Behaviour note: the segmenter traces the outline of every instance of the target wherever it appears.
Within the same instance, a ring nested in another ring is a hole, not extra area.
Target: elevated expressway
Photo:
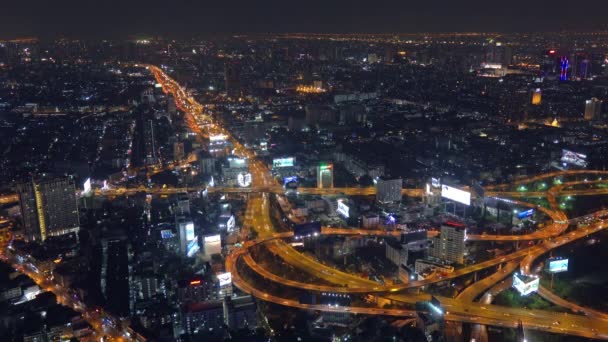
[[[396,296],[395,300],[409,302],[420,299],[419,295],[401,294],[396,293],[409,288],[419,287],[505,263],[505,273],[514,268],[517,261],[521,260],[520,269],[527,271],[534,260],[551,249],[605,228],[603,222],[587,228],[570,233],[567,239],[546,240],[564,233],[568,226],[568,219],[562,211],[536,207],[551,218],[552,223],[546,228],[534,233],[512,237],[480,235],[469,235],[468,240],[508,241],[531,240],[545,240],[539,244],[519,250],[511,254],[466,267],[442,277],[393,286],[385,286],[346,273],[331,269],[298,252],[282,240],[291,236],[291,233],[275,233],[269,219],[267,197],[249,200],[248,214],[250,221],[245,224],[258,229],[259,239],[245,242],[242,248],[237,248],[227,257],[226,267],[233,275],[233,281],[236,286],[262,299],[289,306],[326,311],[349,311],[355,313],[403,316],[412,317],[412,311],[389,309],[359,307],[341,308],[322,305],[310,306],[289,299],[281,298],[257,288],[241,277],[236,262],[241,258],[250,268],[271,280],[288,286],[320,291],[328,290],[337,292],[358,293],[358,288],[362,291],[383,293]],[[537,310],[527,310],[472,303],[467,300],[441,298],[442,305],[446,307],[446,320],[515,327],[520,319],[527,328],[595,338],[608,338],[608,325],[605,321],[586,316],[570,315],[567,323],[557,327],[552,324],[559,314]],[[199,104],[159,68],[148,66],[165,91],[173,94],[179,107],[198,123],[203,122],[208,131],[200,134],[225,134],[234,144],[236,154],[251,159],[251,170],[257,180],[251,191],[283,192],[281,188],[274,185],[265,165],[257,159],[254,153],[246,149],[224,129],[213,123],[210,117],[205,114],[203,106]],[[248,251],[251,247],[260,244],[269,244],[271,249],[292,265],[334,284],[334,288],[302,283],[281,278],[266,271],[253,260]],[[608,175],[603,171],[571,171],[553,173],[517,180],[512,184],[487,187],[485,191],[494,191],[491,195],[502,196],[514,184],[523,184],[554,177],[589,175]],[[487,277],[461,296],[472,297],[503,274]],[[334,193],[373,195],[376,190],[363,188],[351,189],[325,189],[325,194]],[[549,191],[546,195],[553,209],[557,193]],[[344,231],[334,232],[324,228],[322,234],[344,234]],[[416,189],[410,193],[421,197],[422,192]],[[310,192],[319,193],[316,188]],[[528,193],[523,198],[532,196]]]

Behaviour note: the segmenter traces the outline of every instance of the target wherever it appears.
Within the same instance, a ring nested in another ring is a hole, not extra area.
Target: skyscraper
[[[333,165],[331,164],[321,164],[317,169],[317,188],[333,188]]]
[[[537,88],[530,91],[530,101],[532,105],[540,105],[542,101],[542,90],[539,88]]]
[[[594,97],[589,100],[586,100],[585,105],[584,119],[588,121],[597,120],[601,119],[601,113],[602,101]]]
[[[450,222],[446,222],[441,228],[440,234],[432,240],[432,245],[429,251],[429,255],[443,261],[454,262],[462,264],[464,260],[466,229],[464,225]]]
[[[225,84],[226,92],[227,96],[233,98],[237,98],[241,96],[240,71],[240,66],[238,62],[235,61],[225,62]]]
[[[402,195],[402,178],[392,179],[388,179],[380,178],[376,184],[377,192],[376,198],[378,202],[384,203],[391,202],[397,202],[401,201]]]
[[[19,195],[21,210],[24,226],[24,236],[27,241],[38,241],[43,242],[50,236],[57,236],[79,231],[79,216],[74,183],[70,178],[62,177],[63,178],[36,180],[32,179],[30,182],[22,183],[17,185],[17,191]]]

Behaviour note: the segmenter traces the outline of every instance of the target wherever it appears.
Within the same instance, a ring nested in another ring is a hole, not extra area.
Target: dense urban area
[[[0,337],[9,342],[108,341],[573,341],[608,340],[607,251],[608,171],[608,31],[510,34],[478,33],[395,34],[256,34],[175,40],[153,36],[119,40],[27,39],[0,40]]]

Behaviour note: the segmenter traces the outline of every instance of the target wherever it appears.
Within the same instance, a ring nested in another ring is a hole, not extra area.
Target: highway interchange
[[[243,225],[256,229],[259,238],[244,243],[242,247],[234,250],[226,259],[226,267],[233,275],[233,283],[242,290],[264,300],[292,307],[325,311],[348,311],[354,313],[413,317],[410,310],[388,309],[373,307],[342,307],[301,304],[298,300],[278,297],[248,282],[239,272],[240,259],[252,270],[268,280],[285,286],[316,291],[351,293],[375,293],[393,300],[411,304],[423,299],[424,295],[413,295],[407,290],[457,277],[500,265],[500,269],[494,274],[475,283],[456,298],[439,298],[446,311],[445,320],[510,327],[516,327],[520,320],[526,328],[594,338],[608,339],[608,323],[605,318],[595,314],[581,315],[574,314],[566,315],[554,312],[503,307],[471,301],[516,270],[526,274],[532,273],[531,269],[533,262],[553,249],[604,229],[604,220],[598,220],[588,227],[564,234],[570,224],[566,215],[556,204],[556,196],[587,195],[605,194],[606,189],[566,190],[570,186],[576,186],[580,181],[561,184],[546,191],[539,191],[531,196],[547,197],[549,208],[518,200],[508,199],[514,185],[525,184],[545,180],[550,181],[555,177],[608,175],[606,171],[592,171],[556,172],[519,180],[511,184],[487,187],[488,194],[524,207],[535,208],[547,215],[550,221],[545,227],[529,234],[521,235],[468,235],[467,241],[537,241],[532,246],[518,249],[513,253],[461,268],[452,273],[405,284],[387,286],[331,268],[297,251],[285,241],[293,234],[276,232],[270,221],[267,191],[281,194],[282,189],[275,185],[266,166],[250,151],[246,149],[225,130],[214,124],[206,123],[211,130],[208,134],[223,134],[229,138],[235,147],[234,155],[249,158],[254,182],[251,193],[263,193],[248,200],[246,220]],[[305,283],[283,278],[265,269],[256,262],[249,252],[251,247],[264,243],[273,253],[292,266],[334,285],[330,286]],[[181,108],[192,109],[185,112],[195,117],[201,115],[205,119],[191,120],[209,122],[209,117],[201,113],[205,110],[183,91],[179,85],[159,69],[149,66],[164,90],[172,93]],[[339,193],[350,195],[372,195],[376,192],[372,188],[330,189],[300,189],[300,192],[328,194]],[[321,234],[378,234],[375,232],[363,232],[358,230],[336,231],[324,229]],[[416,189],[407,190],[403,193],[409,196],[421,196],[423,191]],[[543,288],[544,298],[550,298],[549,291]],[[517,197],[526,198],[532,195],[528,194]],[[588,313],[593,311],[578,311]]]
[[[428,300],[431,296],[413,290],[494,267],[494,273],[470,285],[455,298],[437,297],[445,310],[445,320],[480,325],[491,325],[501,327],[516,327],[520,320],[524,328],[599,339],[608,339],[608,315],[593,309],[585,308],[558,297],[546,288],[539,288],[539,295],[555,304],[573,310],[572,315],[548,311],[505,307],[490,304],[493,290],[506,288],[505,283],[513,272],[536,273],[532,268],[535,261],[552,250],[605,229],[607,224],[600,216],[588,226],[567,232],[570,221],[557,203],[557,197],[601,195],[608,194],[608,188],[576,188],[582,184],[602,184],[608,181],[608,171],[578,171],[556,172],[519,179],[511,183],[485,187],[486,195],[526,208],[534,208],[546,215],[549,222],[542,228],[528,234],[518,235],[500,235],[484,234],[467,236],[468,241],[489,241],[506,242],[532,241],[531,245],[517,248],[514,252],[460,268],[453,272],[403,284],[386,285],[329,267],[310,257],[299,252],[287,242],[293,237],[293,232],[278,232],[271,222],[268,194],[273,193],[280,197],[284,191],[273,179],[266,165],[207,114],[205,107],[194,100],[187,91],[156,66],[146,65],[164,91],[172,95],[178,108],[186,113],[187,123],[192,131],[197,133],[200,139],[214,135],[224,135],[234,146],[233,154],[248,159],[253,181],[251,188],[209,187],[179,188],[163,187],[146,187],[126,188],[118,186],[107,189],[96,189],[96,194],[103,196],[120,196],[143,192],[151,194],[166,195],[203,190],[230,193],[250,193],[243,226],[257,231],[257,238],[244,242],[240,248],[233,249],[226,259],[226,270],[232,273],[233,284],[240,289],[262,300],[300,309],[330,312],[349,312],[355,314],[380,315],[410,318],[416,315],[414,310],[360,306],[342,307],[334,306],[301,304],[298,299],[280,297],[259,288],[242,274],[243,266],[269,281],[283,286],[311,291],[359,294],[368,294],[410,305],[422,300]],[[273,273],[257,262],[250,252],[254,246],[264,246],[284,262],[323,281],[323,285],[287,279]],[[48,288],[70,306],[78,308],[97,330],[117,338],[131,339],[126,328],[109,328],[100,323],[100,317],[110,317],[84,308],[82,303],[74,301],[70,295],[56,285],[17,265],[44,288]],[[339,188],[323,189],[301,188],[298,192],[324,195],[339,194],[354,196],[375,195],[375,188]],[[543,191],[515,191],[518,186],[543,181],[588,176],[590,181],[577,179],[558,184]],[[340,229],[323,227],[322,235],[391,235],[397,232],[375,231],[345,228]],[[424,195],[423,189],[403,189],[403,195],[419,197]],[[549,208],[526,202],[527,198],[546,198]],[[18,200],[14,194],[0,196],[0,204]],[[10,253],[3,253],[5,260]],[[474,301],[481,296],[480,302]]]

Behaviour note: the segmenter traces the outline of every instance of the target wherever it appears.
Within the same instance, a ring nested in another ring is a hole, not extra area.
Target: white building
[[[439,235],[431,240],[432,244],[429,250],[429,256],[439,259],[443,261],[459,263],[464,263],[465,242],[466,234],[466,230],[465,226],[457,223],[447,222],[441,227],[441,231]]]

